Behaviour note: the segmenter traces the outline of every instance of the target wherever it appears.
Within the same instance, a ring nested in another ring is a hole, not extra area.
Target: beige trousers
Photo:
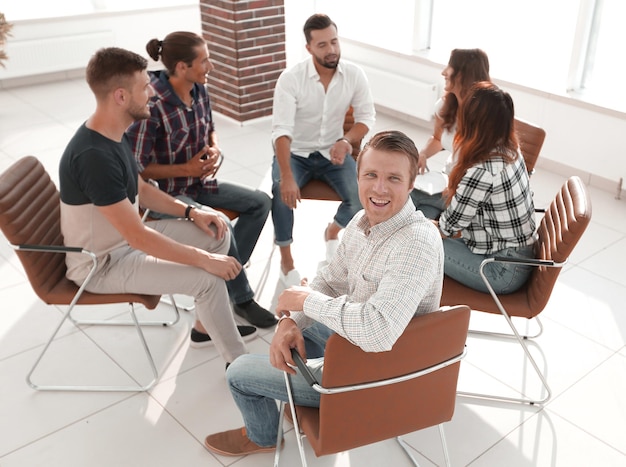
[[[112,251],[87,286],[88,291],[96,293],[134,293],[159,295],[172,294],[182,294],[194,297],[197,316],[209,334],[222,358],[229,363],[242,354],[247,353],[247,349],[237,330],[232,311],[226,285],[224,280],[199,268],[162,260],[126,246]],[[177,219],[168,219],[149,222],[150,227],[180,243],[197,247],[213,253],[227,254],[230,243],[229,233],[220,241],[208,235],[188,221]]]

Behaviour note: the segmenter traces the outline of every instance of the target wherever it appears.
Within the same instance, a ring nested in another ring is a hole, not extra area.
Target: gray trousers
[[[210,335],[218,351],[224,360],[229,363],[239,356],[247,353],[247,349],[237,330],[232,311],[225,281],[217,276],[198,268],[159,259],[125,245],[112,251],[87,286],[88,291],[96,293],[134,293],[159,295],[168,294],[180,294],[194,297],[197,317]],[[180,243],[189,245],[215,253],[226,254],[230,244],[230,237],[227,233],[221,241],[209,236],[189,221],[176,219],[151,221],[147,224],[155,230]]]

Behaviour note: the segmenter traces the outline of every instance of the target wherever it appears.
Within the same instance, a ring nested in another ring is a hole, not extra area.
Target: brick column
[[[214,110],[241,122],[260,117],[271,115],[273,92],[277,78],[286,66],[284,0],[200,0],[200,6],[203,37],[207,40],[212,62],[215,68],[209,76],[209,90]]]

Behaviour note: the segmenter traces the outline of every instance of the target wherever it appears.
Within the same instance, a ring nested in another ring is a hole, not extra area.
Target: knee
[[[257,198],[257,206],[258,204],[257,210],[267,215],[272,207],[272,199],[266,193],[259,190]]]

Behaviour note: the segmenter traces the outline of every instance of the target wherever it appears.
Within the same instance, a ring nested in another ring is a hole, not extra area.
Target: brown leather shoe
[[[214,434],[207,436],[205,440],[205,447],[211,451],[224,456],[240,456],[249,454],[274,452],[275,446],[262,447],[251,441],[247,436],[245,427],[235,429]]]

